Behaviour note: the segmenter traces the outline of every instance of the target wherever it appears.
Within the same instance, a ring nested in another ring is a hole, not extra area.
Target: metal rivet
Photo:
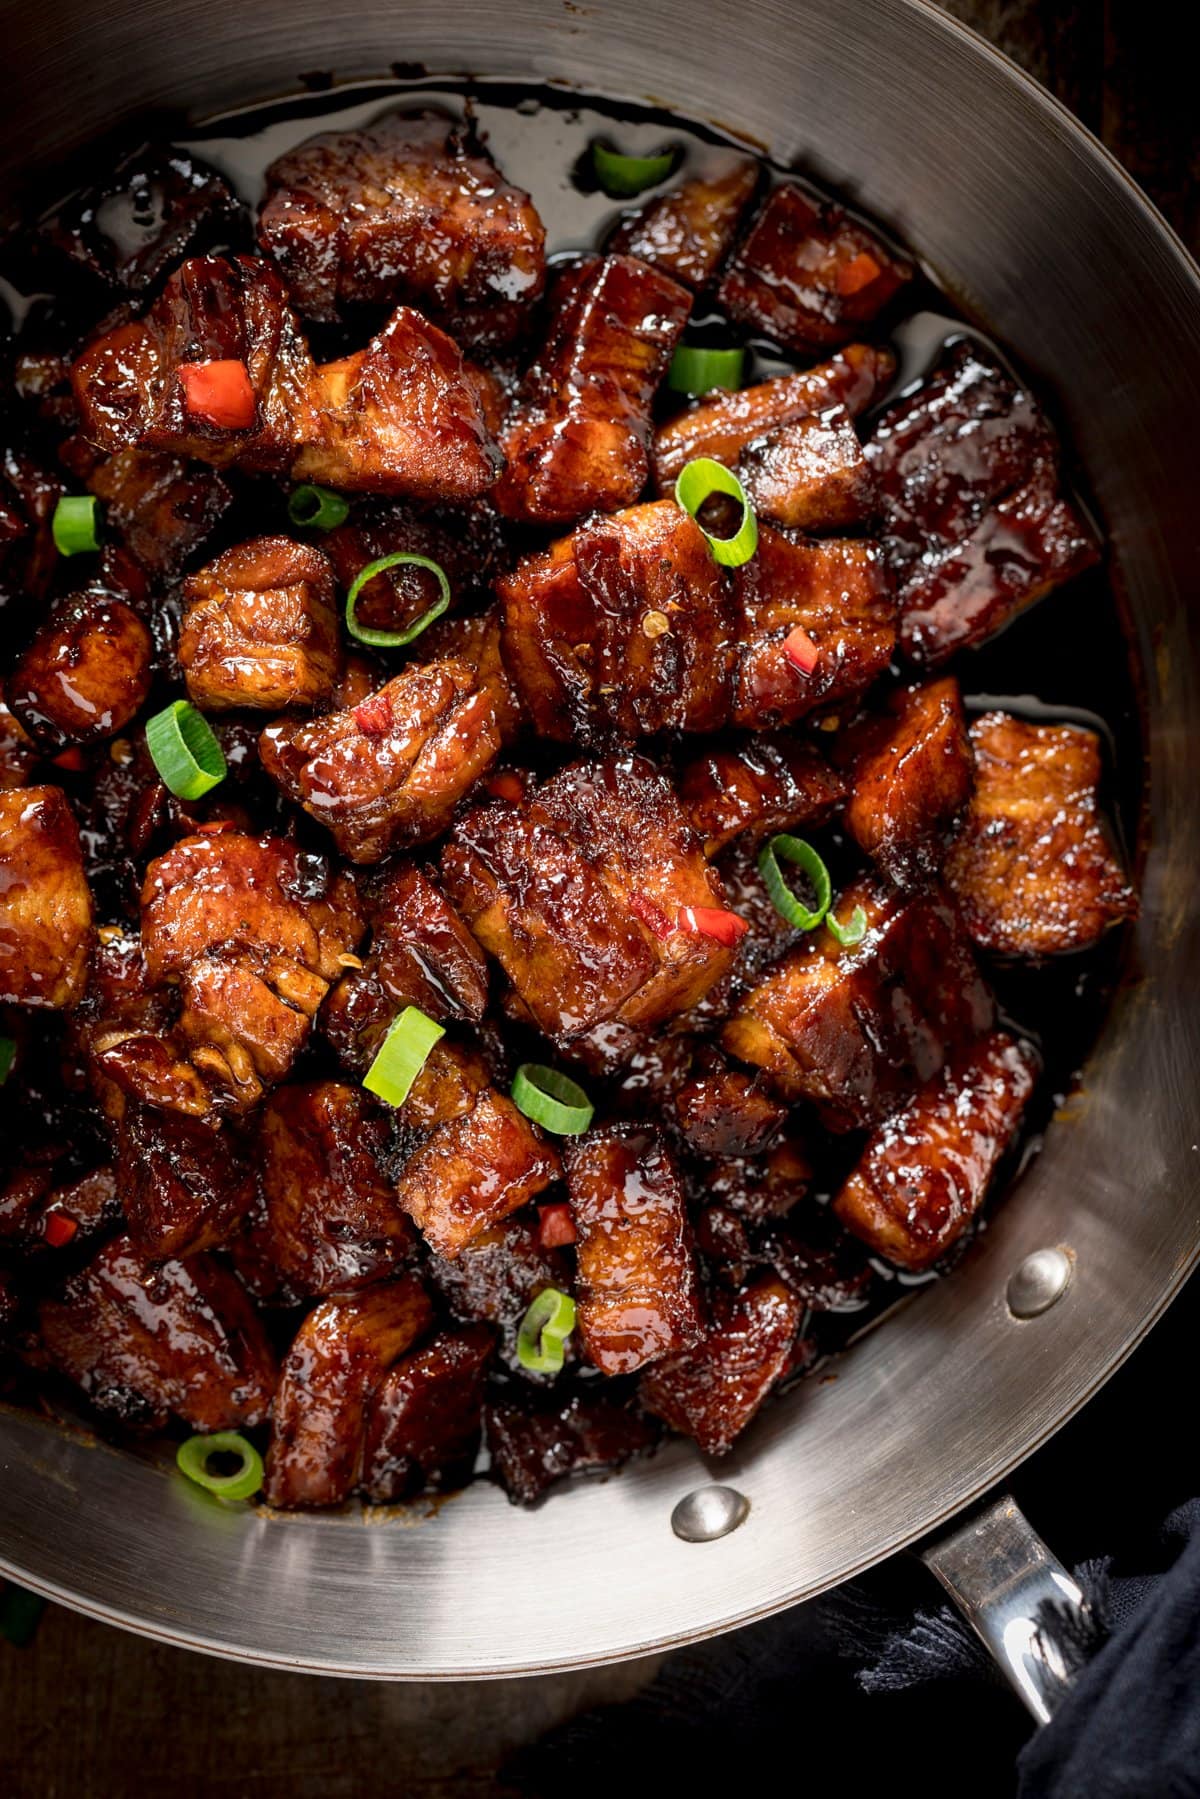
[[[1070,1253],[1061,1247],[1041,1249],[1027,1256],[1010,1277],[1006,1292],[1008,1307],[1014,1316],[1021,1319],[1033,1318],[1048,1310],[1066,1291],[1072,1277],[1073,1263]]]
[[[749,1513],[750,1503],[747,1497],[733,1488],[722,1485],[711,1485],[694,1490],[677,1503],[671,1515],[671,1527],[677,1537],[687,1542],[707,1542],[717,1540],[737,1528]]]

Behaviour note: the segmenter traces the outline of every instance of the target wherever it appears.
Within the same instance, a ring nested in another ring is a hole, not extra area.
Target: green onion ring
[[[249,1499],[261,1489],[264,1477],[263,1461],[256,1448],[239,1432],[226,1431],[205,1435],[194,1435],[179,1446],[176,1457],[177,1467],[192,1482],[223,1498],[238,1500]],[[241,1467],[229,1475],[214,1474],[208,1467],[209,1460],[216,1454],[238,1455],[241,1461]]]
[[[450,583],[443,568],[436,561],[415,553],[400,551],[381,557],[365,566],[356,577],[347,594],[346,607],[346,623],[350,634],[359,641],[375,647],[385,648],[400,647],[410,643],[447,610],[451,599]],[[383,631],[360,625],[356,617],[356,604],[363,587],[378,575],[394,567],[411,565],[429,570],[436,576],[440,589],[439,596],[432,606],[413,623],[400,632]]]
[[[93,495],[79,496],[61,496],[56,504],[52,519],[52,535],[56,549],[61,556],[68,557],[83,552],[93,552],[99,549],[99,500]]]
[[[856,905],[847,924],[841,925],[830,910],[824,922],[830,932],[842,947],[851,948],[860,943],[865,935],[867,928],[867,917],[862,905]]]
[[[706,500],[715,493],[727,494],[740,502],[742,509],[741,524],[732,537],[716,537],[699,526],[708,543],[713,558],[719,564],[731,567],[741,566],[753,556],[757,548],[758,532],[756,517],[738,477],[712,458],[698,457],[688,462],[680,472],[675,487],[676,502],[698,523],[697,515]]]
[[[736,390],[742,385],[746,352],[741,348],[708,348],[691,345],[679,345],[675,351],[667,374],[667,385],[670,390],[693,397],[700,397],[715,389]]]
[[[362,1082],[363,1087],[396,1108],[403,1104],[434,1046],[444,1035],[444,1029],[417,1007],[408,1006],[393,1021]]]
[[[178,700],[148,720],[145,728],[147,748],[163,782],[174,795],[186,800],[199,799],[225,777],[227,767],[224,755],[216,738],[206,720],[188,700]]]
[[[298,527],[329,531],[344,523],[349,513],[349,504],[343,496],[328,488],[314,484],[305,484],[296,488],[289,497],[287,510],[290,521]]]
[[[648,155],[628,155],[615,151],[601,140],[594,140],[591,147],[593,168],[600,187],[610,198],[630,198],[664,180],[675,168],[678,152],[673,147]]]
[[[776,910],[794,928],[805,931],[815,930],[827,916],[831,900],[831,884],[827,866],[807,841],[779,833],[768,840],[758,855],[758,867]],[[812,911],[802,905],[788,886],[779,864],[781,859],[801,868],[813,885],[818,906]]]
[[[15,1061],[17,1044],[13,1038],[0,1036],[0,1088],[6,1083]]]
[[[517,1353],[520,1364],[531,1372],[558,1373],[564,1366],[564,1342],[574,1329],[576,1318],[576,1304],[570,1296],[553,1287],[546,1287],[532,1302],[519,1326],[517,1342]]]
[[[524,1064],[517,1069],[511,1088],[511,1099],[522,1113],[552,1133],[559,1135],[578,1135],[587,1130],[593,1116],[594,1108],[585,1091],[569,1077],[546,1065]]]

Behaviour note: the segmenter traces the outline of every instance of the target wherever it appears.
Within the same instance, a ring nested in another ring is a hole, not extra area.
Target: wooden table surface
[[[230,1799],[444,1799],[503,1793],[495,1771],[513,1749],[584,1706],[625,1697],[648,1679],[657,1662],[536,1680],[461,1686],[415,1686],[318,1680],[235,1666],[155,1645],[55,1608],[47,1612],[33,1643],[21,1650],[0,1642],[0,1794],[16,1799],[90,1799],[226,1796]],[[1166,53],[1143,0],[947,0],[947,11],[986,35],[1066,103],[1126,165],[1193,249],[1200,252],[1200,143],[1185,57]]]

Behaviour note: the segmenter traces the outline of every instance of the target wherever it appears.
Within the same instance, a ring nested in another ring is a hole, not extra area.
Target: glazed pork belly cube
[[[273,1407],[271,1441],[266,1463],[265,1493],[268,1503],[279,1508],[336,1506],[349,1497],[361,1478],[367,1408],[389,1369],[433,1324],[433,1309],[423,1288],[413,1275],[405,1275],[354,1294],[324,1299],[305,1319],[284,1361]]]
[[[254,1246],[273,1265],[291,1292],[322,1295],[363,1285],[395,1269],[410,1255],[416,1240],[410,1220],[397,1202],[394,1185],[385,1169],[390,1137],[386,1120],[359,1088],[325,1080],[284,1086],[271,1095],[259,1114],[257,1131],[258,1175],[266,1216],[253,1234]]]
[[[938,1072],[954,1049],[991,1027],[994,1005],[949,903],[936,891],[907,898],[867,880],[845,892],[836,910],[844,924],[861,904],[868,924],[860,943],[845,949],[824,929],[808,935],[742,1000],[725,1027],[722,1040],[729,1053],[764,1070],[786,1098],[813,1102],[831,1130],[870,1127],[905,1103],[918,1086]]]
[[[61,564],[53,538],[52,523],[57,504],[67,489],[60,475],[49,470],[24,451],[6,446],[0,459],[0,565],[4,572],[4,587],[14,595],[23,594],[30,603],[43,600]]]
[[[569,1143],[565,1157],[572,1214],[578,1231],[577,1258],[578,1329],[584,1355],[605,1375],[630,1374],[650,1363],[690,1348],[701,1338],[704,1326],[685,1192],[675,1163],[658,1132],[634,1126],[598,1128]]]
[[[126,1427],[162,1429],[171,1414],[202,1433],[258,1425],[267,1419],[276,1383],[276,1362],[258,1315],[236,1277],[209,1255],[152,1262],[136,1252],[127,1237],[108,1241],[85,1267],[67,1280],[60,1296],[45,1299],[38,1309],[36,1358],[79,1386],[95,1408]]]
[[[826,823],[846,798],[842,778],[812,746],[798,739],[762,737],[742,748],[717,749],[684,765],[677,786],[683,806],[709,857],[717,856],[737,839],[752,846],[773,833]]]
[[[784,183],[772,190],[729,265],[718,291],[719,306],[734,320],[790,349],[820,349],[844,344],[871,322],[913,275],[912,265],[892,252],[872,231],[846,215],[839,206],[820,200],[795,183]]]
[[[975,790],[959,834],[948,852],[944,871],[969,936],[980,948],[1006,956],[1038,957],[1086,948],[1117,922],[1136,915],[1137,899],[1124,875],[1097,800],[1102,768],[1100,741],[1092,731],[1072,725],[1036,725],[999,711],[976,718],[969,729],[976,762]]]
[[[259,242],[280,268],[300,313],[315,320],[336,321],[358,304],[417,306],[467,344],[506,345],[521,333],[544,284],[544,228],[528,193],[509,184],[464,126],[435,112],[388,114],[358,130],[318,134],[285,153],[267,169],[258,230]]]
[[[187,1256],[225,1244],[241,1226],[253,1206],[256,1193],[255,1178],[245,1154],[230,1132],[214,1122],[131,1102],[124,1107],[117,1135],[117,1155],[122,1174],[122,1198],[130,1240],[136,1252],[153,1259]]]
[[[136,562],[155,580],[175,576],[198,548],[209,538],[234,500],[227,482],[214,469],[170,455],[130,447],[95,462],[85,478],[88,489],[103,502],[106,530],[117,533]]]
[[[873,518],[877,509],[873,476],[849,414],[841,407],[796,418],[751,441],[740,456],[736,469],[757,516],[789,529],[817,533],[851,530]]]
[[[136,716],[147,698],[151,682],[153,649],[151,633],[130,601],[98,575],[95,584],[55,602],[11,669],[6,684],[7,703],[31,738],[49,753],[114,737]]]
[[[509,745],[520,735],[524,722],[516,691],[508,673],[502,651],[503,619],[499,605],[495,603],[485,611],[469,617],[456,616],[439,619],[424,635],[424,653],[431,661],[450,660],[465,663],[475,671],[478,688],[490,695],[502,744]]]
[[[517,522],[552,524],[577,520],[593,510],[612,511],[636,501],[649,476],[650,408],[692,304],[687,289],[633,257],[587,257],[558,276],[551,293],[548,338],[522,385],[521,395],[501,440],[508,467],[495,490],[495,502],[502,515]]]
[[[0,1001],[24,1006],[61,1009],[74,1005],[84,992],[92,936],[92,900],[85,874],[78,826],[62,790],[50,785],[0,791],[0,986]]]
[[[495,1349],[493,1333],[483,1324],[443,1332],[392,1368],[370,1402],[361,1484],[367,1499],[378,1504],[394,1504],[425,1488],[459,1488],[470,1481],[481,1438],[483,1398],[487,1371]]]
[[[823,364],[737,390],[718,390],[699,399],[659,429],[653,443],[653,470],[658,493],[670,494],[685,463],[705,455],[733,469],[749,446],[793,423],[840,408],[853,419],[867,410],[895,373],[895,357],[885,348],[852,342]]]
[[[664,1420],[670,1428],[693,1438],[704,1455],[725,1455],[759,1409],[774,1384],[786,1370],[802,1316],[801,1303],[777,1277],[767,1275],[735,1295],[717,1289],[712,1295],[712,1320],[699,1343],[679,1357],[658,1362],[641,1377],[638,1396],[645,1409]]]
[[[758,184],[758,165],[752,158],[738,157],[720,174],[687,180],[625,216],[608,242],[608,252],[637,258],[693,290],[699,291],[712,283],[733,242],[739,223]]]
[[[347,522],[320,536],[320,546],[332,564],[340,586],[347,591],[362,570],[375,560],[400,552],[422,556],[438,563],[447,575],[454,607],[489,590],[491,576],[502,546],[500,520],[485,499],[454,508],[419,506],[411,501],[357,500]],[[408,629],[428,612],[441,591],[431,570],[404,563],[374,577],[361,588],[355,607],[359,623],[373,629],[398,632]],[[421,644],[422,654],[427,652],[427,640]]]
[[[360,705],[308,721],[268,726],[259,748],[263,765],[286,795],[329,831],[342,854],[357,864],[377,863],[390,853],[430,840],[447,829],[456,807],[493,763],[501,744],[493,698],[467,663],[446,661],[408,666]]]
[[[936,665],[954,652],[984,642],[1027,606],[1095,562],[1100,552],[1089,528],[1060,487],[1057,440],[1034,400],[981,344],[963,339],[949,347],[927,382],[884,412],[866,449],[878,486],[886,544],[896,577],[901,616],[901,646],[912,661]]]
[[[778,1136],[787,1114],[787,1107],[763,1086],[759,1078],[725,1064],[719,1057],[713,1057],[711,1066],[703,1067],[680,1086],[673,1097],[678,1128],[689,1149],[699,1155],[709,1157],[745,1157],[766,1150]]]
[[[907,1270],[920,1271],[938,1261],[963,1234],[983,1203],[994,1169],[1013,1139],[1036,1080],[1036,1062],[1027,1047],[998,1031],[964,1048],[898,1112],[881,1125],[869,1141],[858,1164],[833,1203],[838,1218],[876,1253]]]
[[[615,1469],[632,1457],[650,1449],[658,1441],[659,1428],[625,1401],[588,1392],[567,1399],[518,1404],[500,1398],[485,1407],[485,1430],[492,1468],[513,1504],[534,1505],[552,1485],[569,1475],[584,1471],[600,1472]]]
[[[5,704],[0,700],[0,791],[9,791],[29,785],[40,759],[30,737]]]
[[[184,583],[184,610],[177,651],[191,700],[205,712],[242,709],[280,711],[290,707],[318,708],[330,699],[340,670],[341,650],[333,571],[328,558],[317,549],[282,536],[257,538],[228,550]]]
[[[974,761],[957,680],[952,676],[899,690],[890,696],[883,714],[868,717],[840,737],[837,757],[844,770],[848,795],[843,821],[851,836],[889,878],[903,886],[932,877],[943,862],[948,843],[970,797],[974,781]]]
[[[429,1261],[429,1275],[453,1316],[465,1323],[478,1319],[495,1328],[497,1356],[521,1380],[537,1382],[545,1378],[522,1367],[517,1354],[518,1328],[535,1297],[548,1286],[568,1291],[572,1284],[569,1264],[559,1249],[541,1243],[536,1209],[528,1206],[481,1232],[451,1260],[434,1254]],[[571,1341],[566,1344],[566,1359],[573,1357]]]
[[[525,1008],[545,1034],[563,1046],[609,1019],[643,1031],[696,1003],[732,965],[734,920],[725,942],[700,927],[724,921],[723,894],[666,778],[644,758],[627,755],[572,766],[537,788],[519,805],[497,800],[458,822],[441,860],[448,893],[483,947],[499,961]],[[698,907],[697,929],[687,928]]]
[[[721,1154],[704,1163],[701,1176],[700,1196],[713,1207],[719,1207],[753,1224],[785,1216],[807,1195],[815,1174],[807,1139],[789,1128],[767,1151],[756,1154]]]

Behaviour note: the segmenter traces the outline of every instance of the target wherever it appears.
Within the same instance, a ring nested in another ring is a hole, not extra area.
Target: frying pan
[[[1193,437],[1200,406],[1200,274],[1164,223],[1098,143],[1000,55],[919,0],[514,0],[348,0],[208,0],[0,3],[15,81],[0,112],[0,167],[16,180],[147,107],[206,113],[296,90],[300,71],[329,70],[344,80],[383,76],[398,58],[443,74],[480,72],[646,100],[718,122],[815,172],[892,224],[1053,394],[1102,512],[1144,676],[1148,754],[1142,911],[1131,972],[1068,1112],[960,1270],[851,1348],[828,1383],[810,1382],[765,1413],[716,1473],[683,1442],[603,1483],[575,1485],[539,1512],[517,1512],[487,1483],[439,1506],[387,1515],[274,1519],[224,1508],[155,1464],[22,1416],[0,1416],[0,1565],[23,1582],[87,1613],[172,1643],[278,1666],[368,1677],[460,1678],[580,1667],[689,1642],[789,1606],[946,1527],[1088,1400],[1160,1315],[1196,1261],[1200,1239],[1198,931],[1200,631],[1189,634],[1189,606],[1200,585]],[[928,1552],[988,1637],[1029,1640],[1027,1591],[1040,1592],[1056,1569],[1003,1502]],[[719,1480],[741,1500],[692,1496]],[[991,1584],[1017,1618],[997,1614],[984,1589]]]

